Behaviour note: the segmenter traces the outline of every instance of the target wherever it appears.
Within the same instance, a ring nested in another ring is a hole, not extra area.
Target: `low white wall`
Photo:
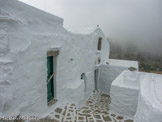
[[[113,82],[111,86],[110,95],[111,99],[110,110],[118,114],[126,116],[133,118],[136,112],[138,100],[139,92],[139,81],[140,77],[138,72],[134,71],[130,71],[126,70],[127,71],[123,71]]]
[[[130,117],[136,122],[161,122],[162,120],[162,94],[161,90],[162,88],[162,76],[157,74],[140,72],[132,71],[134,72],[128,71],[124,71],[113,81],[110,92],[111,102],[110,106],[110,110],[118,114]]]
[[[138,72],[139,68],[139,64],[138,61],[125,60],[117,59],[108,59],[109,65],[114,66],[118,66],[125,67],[130,68],[128,67],[133,67],[137,69]]]
[[[138,100],[139,90],[136,89],[126,88],[121,87],[117,86],[113,86],[111,87],[111,91],[110,95],[111,99],[110,110],[120,115],[126,116],[132,118],[133,118],[136,112]]]

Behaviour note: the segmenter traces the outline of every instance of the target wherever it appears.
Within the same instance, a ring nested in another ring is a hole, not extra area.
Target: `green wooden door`
[[[48,82],[47,87],[47,96],[49,98],[47,98],[49,102],[53,97],[54,99],[54,83],[53,78]],[[47,82],[53,73],[53,56],[48,56],[47,59]]]

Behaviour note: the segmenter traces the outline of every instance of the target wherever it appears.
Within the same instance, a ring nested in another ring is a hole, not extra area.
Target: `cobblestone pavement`
[[[75,105],[76,104],[67,104],[63,106],[61,106],[55,109],[47,118],[52,120],[56,122],[132,122],[134,121],[126,117],[114,114],[109,111],[110,100],[110,96],[105,94],[103,94],[100,92],[94,91],[92,95],[88,98],[85,104],[81,107],[77,109]]]

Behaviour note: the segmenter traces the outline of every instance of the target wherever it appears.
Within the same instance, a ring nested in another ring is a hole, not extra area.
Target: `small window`
[[[98,50],[101,50],[102,40],[101,36],[100,38],[99,36],[98,43]]]

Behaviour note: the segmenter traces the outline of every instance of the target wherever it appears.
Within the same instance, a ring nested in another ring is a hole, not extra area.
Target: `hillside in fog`
[[[130,42],[122,44],[118,42],[115,42],[110,39],[109,38],[110,48],[110,58],[115,59],[133,60],[135,60],[139,61],[140,67],[140,71],[155,72],[162,72],[162,57],[161,52],[155,52],[156,49],[152,48],[148,48],[150,47],[146,45],[143,49],[140,48],[136,45]]]

